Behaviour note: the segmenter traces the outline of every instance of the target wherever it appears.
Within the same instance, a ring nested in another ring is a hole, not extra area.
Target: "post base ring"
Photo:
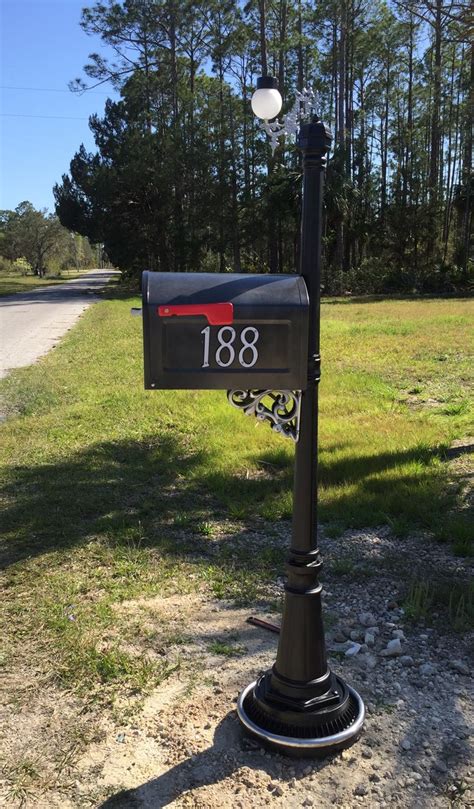
[[[249,714],[249,706],[252,714],[253,691],[258,681],[254,681],[243,690],[238,699],[237,708],[238,717],[246,733],[257,739],[264,746],[276,752],[292,757],[323,758],[352,745],[359,737],[365,718],[365,708],[362,698],[352,687],[346,685],[351,701],[351,709],[347,727],[329,735],[310,738],[294,735],[295,727],[287,728],[293,735],[284,735],[273,732],[264,727],[264,720],[260,726]]]

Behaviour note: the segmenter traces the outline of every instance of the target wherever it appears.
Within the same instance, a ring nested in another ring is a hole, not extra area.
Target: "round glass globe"
[[[253,93],[251,101],[252,110],[257,117],[266,120],[272,119],[278,115],[282,107],[282,98],[279,91],[276,89],[266,88],[264,89],[258,89]]]

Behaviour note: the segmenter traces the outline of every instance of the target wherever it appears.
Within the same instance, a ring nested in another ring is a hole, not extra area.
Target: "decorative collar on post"
[[[307,122],[301,123],[297,138],[298,147],[306,154],[310,154],[314,152],[321,156],[324,161],[330,149],[332,141],[332,136],[329,128],[315,116],[311,122]]]

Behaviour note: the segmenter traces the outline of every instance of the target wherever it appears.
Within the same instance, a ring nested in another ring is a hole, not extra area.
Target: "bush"
[[[13,262],[3,256],[0,255],[0,273],[7,273],[9,274],[13,272]]]
[[[389,270],[385,261],[379,257],[371,257],[363,260],[359,266],[342,273],[335,271],[331,280],[331,273],[329,270],[328,277],[332,290],[329,294],[342,294],[349,292],[356,295],[365,294],[380,294],[387,290],[389,275]],[[324,294],[328,294],[326,290]]]
[[[14,261],[12,265],[13,272],[17,272],[24,276],[28,275],[28,273],[31,273],[33,269],[31,265],[23,255]]]
[[[465,285],[465,281],[463,271],[459,267],[454,264],[450,264],[442,262],[433,266],[432,270],[427,270],[425,276],[423,284],[423,291],[434,293],[450,293],[462,290]]]
[[[343,295],[349,293],[354,295],[403,293],[408,294],[448,294],[468,292],[472,287],[472,282],[467,281],[462,269],[455,265],[441,262],[419,268],[416,272],[407,265],[397,266],[391,263],[383,256],[365,258],[359,265],[344,272],[339,267],[329,266],[323,271],[324,295]]]

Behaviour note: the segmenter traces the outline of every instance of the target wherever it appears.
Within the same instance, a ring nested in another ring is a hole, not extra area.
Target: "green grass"
[[[26,292],[39,287],[57,285],[79,277],[86,271],[79,272],[75,270],[71,271],[66,270],[59,275],[48,275],[42,278],[32,275],[23,276],[18,273],[0,273],[0,297],[13,294],[19,292]]]
[[[347,575],[352,573],[354,568],[354,560],[348,557],[339,557],[332,562],[330,566],[330,570],[333,575],[338,576],[342,576]]]
[[[211,654],[224,656],[229,657],[239,656],[245,653],[245,648],[239,645],[223,642],[224,641],[215,640],[208,645],[208,650]]]
[[[134,626],[123,619],[117,635],[115,606],[127,599],[207,589],[213,596],[248,603],[265,597],[266,586],[283,567],[283,550],[272,546],[270,522],[291,518],[293,446],[253,419],[245,418],[227,404],[225,392],[143,391],[141,325],[128,311],[138,300],[111,298],[89,309],[56,350],[33,367],[14,372],[1,383],[7,420],[3,425],[4,490],[3,511],[5,582],[3,605],[4,664],[38,661],[37,665],[69,687],[105,689],[121,682],[142,689],[167,677],[169,664],[148,660],[134,652]],[[473,310],[472,301],[444,300],[322,304],[323,369],[320,424],[320,516],[334,537],[348,528],[388,524],[400,538],[416,528],[430,531],[460,554],[472,553],[472,526],[465,510],[458,509],[463,481],[453,478],[447,452],[452,440],[468,435],[473,421],[468,406],[472,374],[468,349]],[[249,561],[245,525],[267,537]],[[222,538],[218,525],[224,518],[236,522]],[[350,572],[341,561],[338,574]]]
[[[405,612],[408,618],[417,621],[421,619],[431,622],[436,615],[444,622],[448,621],[456,630],[461,632],[470,629],[474,622],[474,582],[456,582],[440,579],[438,580],[415,580],[411,584],[404,603]]]

